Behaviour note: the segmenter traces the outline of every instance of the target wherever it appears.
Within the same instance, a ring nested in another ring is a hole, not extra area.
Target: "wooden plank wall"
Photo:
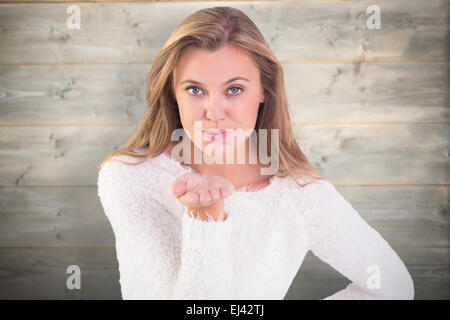
[[[71,2],[0,1],[0,299],[121,299],[113,233],[97,197],[97,167],[107,154],[123,143],[134,130],[146,108],[145,93],[146,80],[152,61],[174,28],[188,15],[199,9],[219,5],[233,6],[244,10],[260,29],[284,67],[286,88],[296,137],[305,154],[355,208],[391,245],[405,263],[414,279],[416,299],[450,299],[449,250],[449,39],[448,34],[449,0],[375,1],[381,10],[381,30],[370,30],[366,27],[367,9],[374,1],[358,1],[168,2],[73,2],[81,7],[81,30],[66,29],[67,9]],[[321,299],[341,289],[350,281],[308,252],[307,256],[285,299]],[[66,289],[66,267],[72,264],[80,266],[82,273],[82,290]]]

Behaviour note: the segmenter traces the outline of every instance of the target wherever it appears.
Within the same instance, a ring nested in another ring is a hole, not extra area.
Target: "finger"
[[[196,184],[198,182],[199,178],[198,179],[198,174],[189,173],[185,173],[176,178],[176,179],[172,186],[172,192],[177,198],[185,193],[192,188],[192,186]]]
[[[207,203],[211,202],[211,197],[209,193],[209,190],[208,190],[203,189],[199,191],[200,195],[200,200],[201,202],[206,204]]]
[[[194,206],[199,204],[199,193],[190,191],[186,193],[178,199],[180,202],[187,206]]]
[[[229,196],[229,195],[235,190],[230,187],[226,186],[222,186],[221,188],[220,186],[220,192],[221,198],[225,198]]]
[[[210,191],[210,192],[213,200],[217,200],[220,199],[221,195],[220,197],[220,190],[217,188],[215,188]]]
[[[187,190],[186,184],[186,180],[178,180],[178,179],[173,183],[172,188],[172,192],[177,198],[185,194]]]

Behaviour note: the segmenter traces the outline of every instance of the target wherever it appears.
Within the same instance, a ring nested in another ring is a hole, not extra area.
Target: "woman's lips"
[[[204,133],[212,135],[226,134],[226,130],[210,129],[208,130],[203,130],[203,134]]]
[[[209,137],[210,137],[213,141],[215,137],[222,136],[222,137],[226,136],[227,133],[226,130],[210,129],[208,130],[202,130],[203,134]]]

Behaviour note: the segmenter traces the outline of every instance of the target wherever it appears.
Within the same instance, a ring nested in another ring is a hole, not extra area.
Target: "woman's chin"
[[[231,146],[231,147],[227,148],[225,144],[219,148],[213,144],[209,143],[204,145],[202,152],[203,154],[203,158],[207,164],[218,163],[225,164],[235,164],[239,148],[235,148]],[[244,157],[245,159],[245,146],[243,144],[242,148]]]

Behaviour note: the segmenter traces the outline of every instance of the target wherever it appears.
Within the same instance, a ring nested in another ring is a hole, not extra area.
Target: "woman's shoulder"
[[[170,176],[170,170],[165,170],[163,155],[159,155],[146,159],[143,157],[139,157],[131,155],[119,154],[114,156],[103,164],[99,170],[98,177],[99,183],[103,180],[113,181],[116,183],[128,184],[126,183],[144,183],[146,187],[157,187],[158,183],[165,177]]]
[[[99,172],[97,185],[100,193],[104,190],[115,190],[114,192],[130,194],[133,199],[144,199],[147,197],[158,200],[161,203],[167,203],[171,202],[171,187],[173,182],[177,176],[175,167],[166,159],[167,155],[161,154],[154,157],[147,159],[141,163],[136,165],[123,163],[122,161],[129,163],[135,163],[140,162],[143,158],[126,155],[117,155],[103,165]]]
[[[295,201],[297,205],[303,208],[309,208],[311,212],[315,211],[326,212],[328,208],[332,208],[336,209],[345,207],[346,209],[350,204],[339,191],[331,181],[325,178],[319,179],[308,177],[302,177],[296,180],[305,186],[301,187],[296,187],[293,192]]]
[[[295,176],[296,183],[293,178],[289,176],[289,178],[286,178],[286,184],[293,199],[297,205],[301,207],[320,206],[324,202],[329,202],[334,199],[335,199],[337,194],[339,193],[333,184],[327,178],[317,179],[312,177],[306,176]]]
[[[332,186],[331,182],[325,178],[319,179],[310,176],[295,174],[297,175],[283,177],[283,180],[288,187],[301,193],[308,192],[312,192],[329,188]]]
[[[116,155],[104,163],[102,165],[99,171],[99,175],[110,175],[115,174],[126,173],[127,176],[136,172],[142,171],[145,166],[150,167],[154,166],[158,163],[153,159],[149,159],[145,161],[148,165],[144,165],[144,163],[138,164],[139,161],[144,160],[141,158],[128,155],[120,154],[121,155]]]

